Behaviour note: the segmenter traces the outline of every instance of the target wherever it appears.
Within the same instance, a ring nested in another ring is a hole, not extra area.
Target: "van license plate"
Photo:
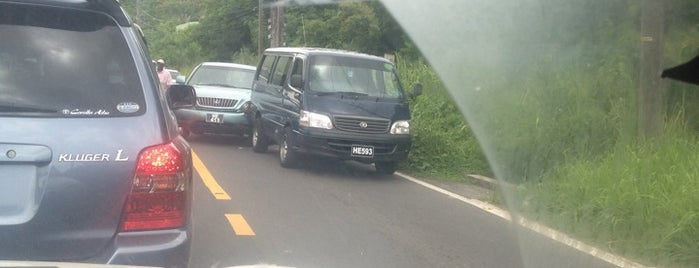
[[[351,149],[351,154],[352,156],[369,157],[373,157],[374,155],[374,147],[372,146],[361,146],[353,145]]]
[[[207,113],[206,120],[206,122],[211,123],[223,123],[223,114],[209,113]]]

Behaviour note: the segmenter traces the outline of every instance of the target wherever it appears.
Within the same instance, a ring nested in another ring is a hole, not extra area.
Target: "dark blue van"
[[[271,143],[280,144],[279,156],[282,167],[292,167],[297,163],[299,154],[313,155],[375,164],[377,172],[387,174],[395,172],[397,162],[407,158],[411,145],[409,106],[394,66],[388,59],[365,54],[340,50],[313,48],[274,48],[266,50],[257,67],[251,99],[253,105],[252,120],[253,124],[252,147],[255,152],[265,152]]]

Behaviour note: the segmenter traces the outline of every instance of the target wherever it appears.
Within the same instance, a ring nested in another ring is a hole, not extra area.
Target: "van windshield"
[[[232,67],[218,66],[202,66],[196,70],[192,76],[188,84],[191,85],[214,86],[235,88],[250,89],[254,77],[255,71],[246,69]]]
[[[319,94],[339,94],[357,96],[365,96],[375,98],[403,98],[401,86],[392,64],[381,61],[362,58],[319,55],[311,57],[310,62],[308,87],[310,91]]]

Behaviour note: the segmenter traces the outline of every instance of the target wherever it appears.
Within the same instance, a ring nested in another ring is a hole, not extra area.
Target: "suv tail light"
[[[136,173],[133,179],[131,191],[127,198],[121,222],[121,231],[134,231],[160,229],[177,228],[184,226],[187,215],[187,208],[186,203],[189,184],[186,174],[185,159],[183,152],[172,143],[168,143],[147,148],[140,152],[137,161]]]

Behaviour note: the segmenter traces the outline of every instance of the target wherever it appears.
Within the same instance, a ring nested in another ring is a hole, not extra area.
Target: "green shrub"
[[[423,94],[411,102],[413,144],[409,159],[402,167],[410,171],[445,179],[461,179],[466,174],[472,173],[490,175],[489,167],[478,143],[453,100],[446,91],[444,86],[434,71],[424,62],[417,60],[399,60],[398,69],[403,83],[406,88],[410,88],[415,83],[423,84]]]
[[[234,54],[231,60],[233,63],[244,64],[255,66],[257,66],[259,59],[259,55],[247,48],[244,48]]]

